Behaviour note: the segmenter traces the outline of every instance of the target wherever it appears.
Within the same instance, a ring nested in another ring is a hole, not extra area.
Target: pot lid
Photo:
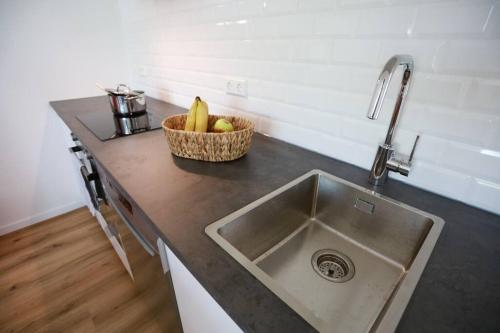
[[[109,93],[110,94],[118,96],[123,96],[134,97],[140,95],[144,93],[144,91],[136,90],[132,90],[128,85],[124,84],[119,84],[116,89],[105,88],[105,91]]]

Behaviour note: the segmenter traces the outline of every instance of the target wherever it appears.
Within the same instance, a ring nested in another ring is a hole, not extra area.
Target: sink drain
[[[327,249],[316,251],[316,253],[311,257],[312,265],[317,274],[330,281],[339,283],[348,281],[353,277],[355,272],[354,265],[348,257],[338,251]]]

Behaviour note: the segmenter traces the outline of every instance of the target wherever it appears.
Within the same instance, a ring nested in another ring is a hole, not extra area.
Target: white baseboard
[[[84,202],[76,201],[71,203],[51,209],[41,213],[9,223],[0,227],[0,236],[23,228],[40,222],[48,219],[65,213],[70,211],[84,206]]]

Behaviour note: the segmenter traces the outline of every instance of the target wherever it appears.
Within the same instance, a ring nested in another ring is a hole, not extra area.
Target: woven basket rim
[[[200,132],[180,130],[170,128],[166,126],[166,121],[167,121],[172,118],[182,116],[188,116],[185,114],[175,114],[164,118],[161,124],[164,130],[166,130],[174,132],[179,132],[186,133],[198,135],[229,135],[233,133],[237,133],[247,131],[253,131],[254,127],[254,123],[249,120],[243,117],[238,116],[224,115],[220,115],[210,114],[210,116],[218,117],[222,118],[226,117],[230,117],[239,118],[244,120],[250,123],[250,126],[246,128],[229,132]]]

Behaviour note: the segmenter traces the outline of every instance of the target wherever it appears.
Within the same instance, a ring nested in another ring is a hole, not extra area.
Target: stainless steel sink
[[[318,170],[312,170],[306,174],[207,227],[205,232],[251,273],[320,332],[389,332],[394,331],[417,283],[445,222],[440,218]]]

